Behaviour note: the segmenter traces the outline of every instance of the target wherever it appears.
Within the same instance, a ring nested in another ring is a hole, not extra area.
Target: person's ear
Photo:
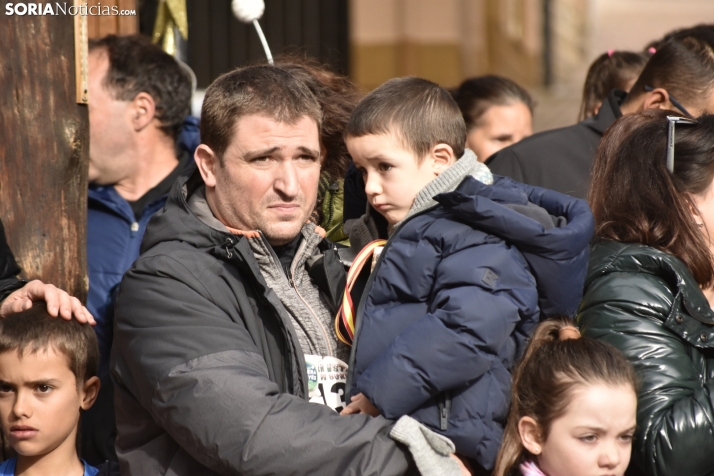
[[[704,227],[704,225],[700,208],[704,199],[702,196],[695,194],[687,194],[689,199],[688,202],[691,214],[697,227],[702,228]]]
[[[534,455],[539,455],[542,451],[541,430],[539,425],[532,417],[524,416],[518,421],[518,430],[522,445],[524,446],[527,451]]]
[[[597,101],[594,106],[593,109],[593,115],[597,115],[602,106],[602,101]]]
[[[94,376],[85,381],[82,387],[80,408],[83,410],[87,410],[92,407],[96,400],[101,386],[100,379],[96,376]]]
[[[439,143],[433,147],[430,153],[433,170],[435,175],[439,175],[453,164],[458,159],[455,155],[453,149],[448,145],[444,143]]]
[[[207,187],[215,187],[216,183],[216,169],[220,166],[219,159],[211,148],[204,144],[200,144],[196,149],[194,155],[194,159],[201,175]]]
[[[669,94],[666,89],[660,88],[656,88],[651,91],[648,91],[645,95],[643,109],[674,109],[669,100]]]
[[[156,112],[156,105],[151,95],[145,92],[140,92],[132,101],[129,109],[132,125],[135,131],[141,131],[146,127],[154,120]]]

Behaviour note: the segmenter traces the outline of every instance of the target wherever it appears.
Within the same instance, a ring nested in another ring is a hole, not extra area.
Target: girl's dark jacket
[[[578,322],[584,335],[607,342],[624,352],[635,368],[639,378],[637,428],[629,474],[656,476],[701,476],[714,474],[714,312],[689,270],[681,261],[672,255],[644,245],[606,241],[595,244],[592,250],[584,297],[578,316]]]
[[[588,259],[588,245],[593,233],[593,217],[586,202],[552,191],[519,183],[499,176],[491,186],[467,176],[455,190],[434,197],[438,204],[403,221],[392,234],[368,282],[357,315],[357,328],[350,366],[349,395],[364,394],[390,420],[408,414],[454,441],[458,453],[476,459],[484,468],[492,468],[500,444],[507,413],[511,379],[510,369],[540,317],[558,314],[574,315],[580,302]]]

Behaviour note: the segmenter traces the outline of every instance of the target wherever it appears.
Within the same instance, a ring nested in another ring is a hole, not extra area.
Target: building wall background
[[[422,76],[446,87],[454,87],[468,77],[487,74],[499,74],[512,78],[530,90],[538,102],[534,124],[536,131],[571,124],[576,120],[583,82],[589,65],[596,56],[609,49],[641,50],[648,42],[674,29],[714,22],[714,0],[266,0],[266,12],[261,22],[274,52],[304,52],[326,62],[339,71],[348,74],[366,92],[391,78],[408,75]],[[265,58],[253,30],[232,18],[229,0],[187,0],[189,19],[188,62],[196,71],[200,88],[206,86],[220,73]],[[90,38],[114,32],[129,33],[136,31],[137,19],[90,18]],[[160,0],[102,0],[102,5],[115,4],[139,10],[140,32],[149,34],[153,26],[152,12]]]
[[[366,91],[393,77],[416,74],[448,87],[456,86],[468,77],[486,74],[498,74],[510,77],[528,88],[539,103],[535,117],[535,130],[542,130],[571,124],[576,120],[582,86],[589,64],[600,54],[610,49],[640,50],[649,42],[672,30],[702,23],[714,23],[714,0],[354,0],[350,0],[351,77]]]
[[[525,84],[538,85],[542,72],[540,59],[542,51],[541,16],[542,0],[350,0],[351,70],[353,79],[365,89],[370,90],[392,77],[411,75],[421,76],[447,86],[456,86],[466,77],[494,72],[510,76]]]

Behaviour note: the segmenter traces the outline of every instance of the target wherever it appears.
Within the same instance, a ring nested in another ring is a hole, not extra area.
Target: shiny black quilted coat
[[[674,256],[644,245],[606,241],[595,244],[591,251],[590,263],[583,301],[577,319],[585,335],[608,342],[624,352],[634,366],[641,381],[638,393],[637,431],[629,474],[660,476],[697,476],[714,474],[714,405],[711,397],[714,392],[714,312],[686,266]]]

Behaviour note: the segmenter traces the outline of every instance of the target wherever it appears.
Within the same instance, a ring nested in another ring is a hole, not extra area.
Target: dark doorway
[[[265,12],[260,22],[274,56],[284,53],[306,54],[327,64],[342,74],[348,74],[349,57],[348,0],[265,0]],[[196,74],[199,88],[206,88],[217,76],[240,66],[265,61],[265,55],[254,28],[237,20],[232,13],[230,0],[186,0],[189,25],[188,62]],[[140,2],[140,31],[151,36],[156,10],[156,0],[145,0]]]

